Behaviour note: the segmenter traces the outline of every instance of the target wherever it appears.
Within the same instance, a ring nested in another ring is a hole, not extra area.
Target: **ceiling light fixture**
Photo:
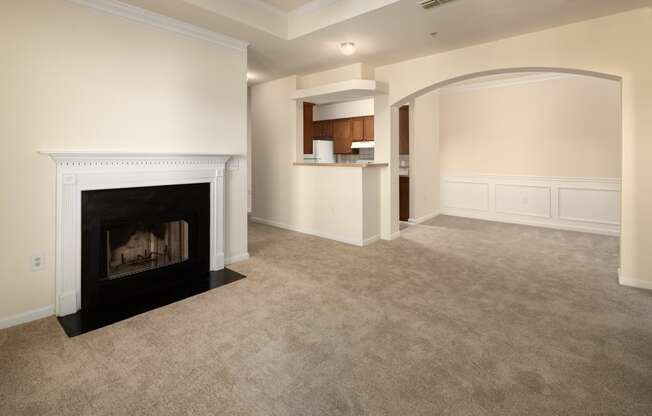
[[[354,55],[356,51],[356,47],[355,43],[351,42],[343,42],[345,43],[341,43],[340,48],[341,53],[346,56]]]

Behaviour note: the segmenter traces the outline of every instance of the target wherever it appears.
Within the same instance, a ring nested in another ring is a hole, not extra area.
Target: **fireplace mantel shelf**
[[[182,162],[191,164],[196,163],[211,163],[218,162],[227,163],[228,169],[237,169],[237,160],[244,156],[239,154],[197,153],[180,153],[130,152],[108,151],[86,151],[64,150],[39,150],[37,153],[51,157],[58,164],[80,164],[82,165],[103,163],[134,164],[138,165],[147,164],[175,164]]]
[[[204,157],[225,156],[229,157],[244,156],[240,154],[206,153],[178,152],[164,152],[160,153],[156,152],[124,152],[112,150],[104,151],[69,150],[57,150],[45,149],[43,150],[38,150],[37,153],[55,158],[146,158],[187,157]]]

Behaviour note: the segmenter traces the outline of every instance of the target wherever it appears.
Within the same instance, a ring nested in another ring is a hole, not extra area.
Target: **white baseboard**
[[[396,232],[392,234],[391,234],[388,240],[391,241],[397,239],[401,237],[401,232],[400,230]]]
[[[375,242],[380,240],[380,235],[376,235],[363,241],[363,246],[366,246],[371,244]]]
[[[652,281],[645,281],[623,277],[623,276],[619,267],[618,273],[619,284],[625,286],[637,288],[642,289],[652,290]]]
[[[523,225],[567,231],[572,231],[619,237],[621,232],[586,226],[563,224],[556,224],[545,222],[541,222],[534,220],[526,220],[507,217],[498,217],[483,213],[476,214],[467,211],[452,209],[443,209],[441,215],[455,216],[458,217],[478,219],[487,221]]]
[[[54,315],[54,304],[46,307],[14,315],[4,318],[0,318],[0,329],[3,329],[26,323]]]
[[[250,256],[248,252],[240,254],[226,257],[225,260],[225,265],[228,265],[248,260],[250,259]]]
[[[411,224],[419,224],[427,221],[440,215],[440,211],[436,211],[434,212],[426,215],[415,219],[409,218],[407,222]]]
[[[356,240],[317,231],[269,220],[253,216],[249,218],[252,222],[301,233],[311,235],[344,243],[357,246],[365,246],[365,240]]]

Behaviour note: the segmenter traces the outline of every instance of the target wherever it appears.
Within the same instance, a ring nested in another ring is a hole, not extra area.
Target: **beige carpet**
[[[652,415],[652,293],[616,285],[618,241],[614,238],[444,217],[440,217],[423,226],[408,227],[399,240],[360,248],[259,225],[250,226],[251,261],[233,267],[248,279],[73,339],[67,339],[54,317],[0,332],[0,415],[615,415]]]

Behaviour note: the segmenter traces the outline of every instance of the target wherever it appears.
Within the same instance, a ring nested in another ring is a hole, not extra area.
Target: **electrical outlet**
[[[45,265],[45,256],[42,254],[38,254],[33,256],[30,258],[30,267],[32,271],[40,271],[44,269]]]

